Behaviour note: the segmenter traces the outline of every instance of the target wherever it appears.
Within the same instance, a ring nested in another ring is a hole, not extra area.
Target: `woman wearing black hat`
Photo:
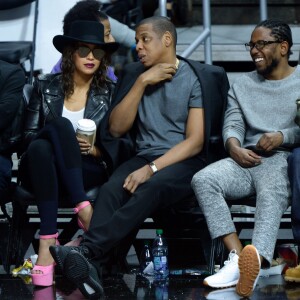
[[[53,43],[57,50],[62,53],[62,74],[41,75],[35,80],[33,92],[29,102],[25,124],[25,143],[27,149],[21,160],[20,171],[22,184],[33,193],[37,201],[41,221],[40,230],[40,243],[37,262],[32,272],[32,278],[33,284],[41,286],[49,286],[53,284],[54,263],[48,247],[57,243],[57,213],[59,195],[67,196],[75,207],[74,212],[78,214],[78,224],[83,230],[87,230],[92,213],[92,208],[85,193],[86,189],[103,184],[107,179],[106,165],[101,150],[101,143],[99,134],[96,135],[94,144],[76,136],[75,132],[77,122],[81,119],[90,119],[94,121],[97,127],[110,106],[114,84],[106,76],[106,69],[110,62],[111,54],[118,49],[118,43],[105,43],[103,25],[98,22],[86,21],[77,21],[72,24],[69,35],[58,35],[53,38]]]

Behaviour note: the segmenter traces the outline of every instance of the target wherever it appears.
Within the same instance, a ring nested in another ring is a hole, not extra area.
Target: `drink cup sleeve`
[[[93,146],[95,142],[96,131],[95,130],[93,134],[86,134],[82,132],[78,131],[80,132],[77,131],[76,134],[76,136],[85,140]]]

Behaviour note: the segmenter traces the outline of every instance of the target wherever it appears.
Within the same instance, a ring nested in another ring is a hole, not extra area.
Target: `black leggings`
[[[28,189],[33,192],[36,199],[41,220],[40,231],[41,235],[53,234],[57,232],[57,212],[59,204],[59,196],[64,195],[69,199],[73,206],[83,201],[88,200],[84,190],[92,187],[103,184],[107,179],[106,171],[103,165],[92,157],[81,155],[79,145],[75,135],[73,127],[71,123],[68,119],[62,117],[56,119],[44,127],[30,144],[26,152],[21,160],[20,171],[21,183]]]

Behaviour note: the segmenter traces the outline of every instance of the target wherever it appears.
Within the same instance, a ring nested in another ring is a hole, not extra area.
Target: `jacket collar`
[[[64,95],[62,87],[62,78],[61,74],[49,74],[47,79],[48,79],[49,82],[45,87],[44,93],[47,95],[54,95],[64,97]],[[107,85],[97,88],[92,88],[90,91],[90,96],[93,96],[101,94],[107,94],[109,89],[108,85]]]

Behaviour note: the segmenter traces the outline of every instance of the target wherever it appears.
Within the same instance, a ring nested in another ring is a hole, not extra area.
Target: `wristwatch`
[[[156,166],[154,162],[150,162],[152,163],[149,163],[149,167],[150,167],[153,173],[154,174],[158,172],[157,166]]]

